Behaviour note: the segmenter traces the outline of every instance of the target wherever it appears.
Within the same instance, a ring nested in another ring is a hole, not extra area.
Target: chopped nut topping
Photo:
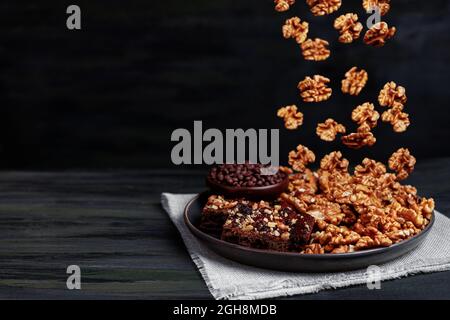
[[[342,92],[352,95],[359,95],[361,91],[365,86],[368,80],[368,76],[367,72],[363,69],[357,72],[357,67],[353,67],[348,71],[347,71],[345,75],[345,79],[342,80],[342,84],[341,88]]]
[[[306,169],[306,165],[315,161],[315,154],[310,150],[306,147],[302,145],[298,145],[295,152],[295,150],[294,150],[289,153],[289,162],[288,160],[289,165],[291,165],[294,170],[298,172],[304,172]]]
[[[342,3],[341,0],[306,0],[306,2],[309,6],[312,13],[316,16],[321,16],[330,14],[336,11],[340,8]]]
[[[330,55],[330,50],[327,48],[329,44],[327,41],[317,38],[314,40],[309,39],[302,43],[301,45],[302,53],[305,59],[305,60],[320,61],[326,60]]]
[[[341,124],[338,123],[334,120],[330,118],[323,123],[319,123],[316,129],[316,133],[320,138],[321,139],[325,141],[334,141],[338,133],[342,134],[346,132],[346,128]]]
[[[286,129],[293,130],[297,129],[297,128],[303,124],[303,114],[297,110],[297,106],[295,105],[290,105],[292,106],[287,106],[279,109],[277,113],[277,116],[284,119]]]
[[[358,15],[351,13],[346,13],[348,14],[342,15],[335,19],[334,24],[334,28],[338,30],[340,33],[339,41],[342,43],[351,43],[360,37],[360,34],[363,29],[363,25],[358,21]]]
[[[404,148],[400,148],[395,152],[392,155],[389,159],[389,169],[396,171],[398,180],[402,180],[406,179],[413,170],[416,163],[415,157],[411,155],[408,149]]]
[[[396,28],[394,27],[389,28],[387,23],[385,22],[381,22],[374,24],[366,33],[364,38],[364,42],[369,45],[376,47],[380,47],[384,46],[386,41],[394,36],[396,32]]]
[[[409,125],[410,125],[409,114],[402,112],[401,108],[395,107],[390,109],[389,109],[382,114],[382,121],[387,122],[388,122],[393,126],[393,130],[398,133],[400,133],[406,131]]]
[[[355,108],[352,112],[352,120],[356,122],[359,126],[365,124],[371,128],[374,128],[377,124],[378,119],[380,118],[380,114],[376,111],[373,104],[368,102],[367,102]]]
[[[371,13],[374,9],[374,8],[378,8],[380,12],[381,15],[383,16],[389,11],[390,7],[390,0],[363,0],[363,6],[367,13]]]
[[[275,6],[275,10],[279,12],[284,12],[288,10],[289,10],[291,5],[295,4],[295,0],[274,0]]]
[[[301,96],[305,102],[320,102],[329,99],[332,93],[332,89],[326,86],[330,81],[329,79],[320,75],[314,75],[313,79],[312,77],[307,77],[302,81],[298,83],[298,88],[301,92]]]
[[[385,84],[378,97],[378,100],[381,106],[393,108],[393,106],[402,110],[407,101],[406,90],[403,86],[399,86],[394,82],[392,81]]]
[[[287,39],[291,38],[295,39],[295,41],[299,44],[303,43],[307,38],[308,30],[309,30],[309,26],[308,22],[305,21],[301,22],[300,18],[296,17],[292,17],[294,18],[287,19],[284,24],[282,28],[283,37]]]

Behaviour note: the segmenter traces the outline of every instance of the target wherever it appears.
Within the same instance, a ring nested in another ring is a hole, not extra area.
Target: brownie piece
[[[314,224],[314,218],[306,214],[301,214],[285,203],[271,203],[263,201],[253,204],[251,213],[244,214],[237,212],[229,216],[224,225],[221,238],[226,241],[244,246],[261,249],[280,251],[288,251],[295,250],[300,246],[308,242],[312,232]]]
[[[251,211],[251,203],[246,200],[227,200],[221,196],[215,195],[211,195],[208,199],[202,211],[202,215],[200,220],[199,229],[205,232],[214,236],[220,237],[221,235],[223,226],[229,215],[232,215],[239,211],[243,213]]]
[[[315,222],[315,218],[308,214],[304,213],[298,213],[298,219],[291,231],[292,240],[295,246],[300,245],[307,244],[311,236]]]

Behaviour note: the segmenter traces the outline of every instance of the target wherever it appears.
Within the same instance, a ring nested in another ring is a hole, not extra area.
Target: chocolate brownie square
[[[253,204],[251,213],[243,214],[238,212],[229,216],[224,225],[221,238],[226,241],[244,246],[261,249],[280,251],[286,251],[295,250],[303,244],[307,243],[311,235],[314,224],[314,218],[307,215],[299,214],[296,210],[284,203],[271,203],[262,201]]]
[[[251,212],[251,205],[250,201],[244,200],[228,200],[221,196],[215,195],[211,195],[208,199],[202,211],[202,214],[199,226],[199,229],[209,234],[219,237],[221,236],[223,226],[228,217],[238,212],[245,214],[245,212]]]

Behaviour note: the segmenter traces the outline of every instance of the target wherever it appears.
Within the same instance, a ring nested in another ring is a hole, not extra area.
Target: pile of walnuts
[[[315,173],[306,167],[315,160],[315,156],[313,152],[300,144],[290,155],[290,163],[296,173],[290,176],[290,182],[288,192],[282,194],[281,198],[301,212],[313,216],[316,220],[317,229],[308,244],[303,247],[302,253],[311,254],[336,253],[344,253],[379,247],[385,247],[409,238],[421,232],[429,223],[434,209],[434,200],[418,196],[416,188],[401,183],[414,169],[415,159],[407,149],[402,148],[396,151],[389,159],[389,168],[393,172],[388,172],[386,166],[379,162],[366,158],[361,163],[355,167],[353,174],[349,173],[349,163],[339,151],[332,152],[324,157],[320,162],[320,168]]]

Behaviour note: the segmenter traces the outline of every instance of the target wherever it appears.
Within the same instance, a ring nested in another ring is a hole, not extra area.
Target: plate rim
[[[255,248],[247,247],[225,241],[214,237],[198,229],[190,220],[188,216],[188,210],[194,202],[202,196],[205,196],[211,193],[210,191],[205,191],[200,193],[199,193],[186,204],[183,214],[185,223],[188,227],[189,231],[195,236],[199,238],[203,237],[213,242],[218,245],[223,245],[228,247],[246,252],[276,256],[300,257],[306,259],[316,260],[327,259],[338,259],[357,258],[372,255],[380,254],[394,250],[396,248],[405,246],[409,243],[420,239],[428,234],[435,222],[435,211],[434,209],[429,223],[421,232],[406,240],[393,244],[388,247],[382,247],[348,253],[341,253],[309,254],[304,254],[293,252],[283,252],[272,250],[257,249]]]

